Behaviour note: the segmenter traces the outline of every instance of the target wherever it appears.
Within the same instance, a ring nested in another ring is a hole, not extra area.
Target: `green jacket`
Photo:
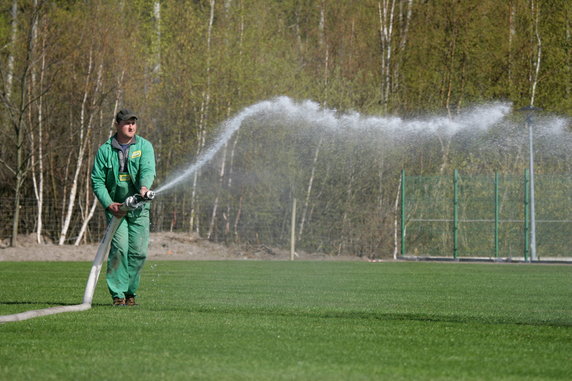
[[[129,148],[127,156],[127,165],[128,173],[119,173],[120,165],[118,150],[112,144],[114,136],[107,140],[98,150],[94,162],[91,174],[92,188],[96,196],[106,210],[113,202],[124,202],[127,197],[140,192],[140,188],[144,186],[150,189],[153,183],[155,176],[155,159],[153,145],[147,140],[137,135],[135,135],[135,141]]]

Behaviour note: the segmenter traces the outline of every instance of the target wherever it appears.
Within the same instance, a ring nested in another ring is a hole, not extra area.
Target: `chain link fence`
[[[488,176],[460,175],[456,170],[454,176],[407,176],[403,172],[402,214],[401,255],[447,257],[521,258],[527,261],[530,257],[530,235],[531,227],[529,181],[527,173],[521,176],[492,174]],[[535,175],[536,230],[537,258],[569,257],[572,243],[572,175]]]
[[[194,194],[190,191],[158,196],[151,204],[151,231],[196,234],[209,240],[230,245],[261,245],[304,252],[376,258],[396,256],[399,248],[402,256],[464,258],[499,258],[530,259],[529,181],[527,175],[464,175],[455,171],[455,176],[401,176],[401,211],[389,203],[382,204],[366,194],[360,199],[343,201],[316,197],[308,204],[302,197],[293,208],[294,198],[291,193],[280,194],[251,192],[238,194],[219,192],[215,189],[203,189]],[[572,244],[572,175],[541,175],[535,176],[536,226],[537,255],[539,259],[569,257]],[[65,209],[63,202],[57,203],[44,203],[42,216],[44,241],[58,242]],[[37,205],[35,199],[21,199],[19,233],[27,236],[37,232]],[[106,225],[102,207],[98,205],[80,242],[96,242],[101,239]],[[70,245],[75,243],[92,203],[84,202],[76,207],[65,242]],[[1,215],[1,237],[5,243],[11,234],[14,199],[1,198],[0,207],[6,212]]]
[[[215,203],[213,193],[199,192],[194,203],[184,194],[158,196],[151,204],[151,232],[173,232],[198,235],[203,238],[228,245],[265,246],[289,250],[294,246],[297,252],[365,257],[379,257],[383,253],[392,253],[395,245],[393,233],[384,228],[387,219],[378,210],[370,208],[345,209],[327,208],[315,204],[307,207],[299,200],[294,210],[293,199],[287,197],[274,203],[263,202],[260,198],[236,202],[221,196]],[[42,242],[47,243],[57,243],[63,222],[63,206],[47,202],[42,207]],[[35,199],[21,199],[19,234],[29,236],[26,242],[36,239],[38,208]],[[102,207],[98,204],[80,243],[91,243],[99,241],[103,235],[106,227],[105,217]],[[11,235],[14,199],[0,197],[0,205],[6,212],[0,218],[2,222],[0,233],[5,245]],[[66,237],[65,244],[75,244],[88,209],[77,207]],[[293,212],[295,216],[294,227],[291,220]]]
[[[216,210],[211,198],[205,196],[205,200],[198,200],[196,211],[191,208],[188,201],[158,197],[153,203],[153,218],[152,231],[198,232],[200,236],[216,242],[228,244],[263,245],[286,249],[291,249],[294,245],[297,251],[334,255],[348,255],[362,257],[373,257],[392,252],[395,245],[393,237],[394,231],[385,229],[386,219],[380,211],[372,208],[361,208],[350,212],[346,209],[331,208],[327,209],[315,204],[307,207],[300,199],[294,205],[294,199],[288,198],[272,204],[246,200],[236,203],[221,199]],[[294,213],[294,226],[292,219]]]

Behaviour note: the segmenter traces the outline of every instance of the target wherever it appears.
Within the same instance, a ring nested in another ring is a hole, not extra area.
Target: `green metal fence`
[[[451,257],[456,259],[466,257],[530,259],[530,199],[528,170],[522,176],[501,174],[483,175],[462,175],[455,169],[453,176],[408,176],[402,171],[401,216],[401,256]],[[572,175],[535,175],[536,230],[537,258],[571,257],[572,239]]]

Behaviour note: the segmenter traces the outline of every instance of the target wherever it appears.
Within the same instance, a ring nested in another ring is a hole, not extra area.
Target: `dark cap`
[[[127,109],[121,109],[116,115],[115,119],[117,123],[128,120],[133,119],[138,119],[136,115],[131,111]]]

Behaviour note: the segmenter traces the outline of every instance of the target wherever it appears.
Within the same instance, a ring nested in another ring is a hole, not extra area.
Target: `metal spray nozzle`
[[[134,210],[142,206],[143,204],[152,200],[155,198],[155,192],[154,192],[150,190],[146,192],[145,196],[142,197],[141,195],[137,194],[134,195],[129,197],[125,200],[124,205],[128,210]]]
[[[154,191],[150,190],[148,191],[147,191],[144,197],[145,200],[149,200],[149,201],[154,199],[156,195],[156,193]]]

